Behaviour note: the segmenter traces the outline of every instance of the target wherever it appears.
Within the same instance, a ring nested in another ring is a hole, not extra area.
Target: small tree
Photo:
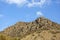
[[[0,35],[0,40],[6,40],[6,37],[4,35]]]

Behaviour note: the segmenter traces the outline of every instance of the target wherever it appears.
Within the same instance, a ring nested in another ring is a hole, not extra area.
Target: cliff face
[[[55,35],[57,39],[56,40],[59,40],[60,36],[57,35],[60,35],[60,24],[58,24],[49,20],[49,19],[42,17],[40,17],[35,20],[36,21],[30,22],[18,22],[14,25],[5,29],[2,33],[12,37],[18,37],[22,39],[20,40],[45,40],[43,39],[48,40],[53,40],[55,39],[50,39]],[[59,38],[57,38],[57,37],[58,37]]]

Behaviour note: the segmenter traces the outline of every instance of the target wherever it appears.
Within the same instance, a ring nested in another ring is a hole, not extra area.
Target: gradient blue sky
[[[42,16],[43,16],[51,20],[60,24],[60,0],[0,0],[0,31],[3,30],[9,26],[15,24],[15,23],[20,21],[29,22],[35,20],[37,17]]]

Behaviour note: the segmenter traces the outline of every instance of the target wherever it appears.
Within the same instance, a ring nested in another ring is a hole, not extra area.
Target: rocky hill
[[[43,17],[40,17],[38,18],[32,22],[18,22],[15,24],[7,28],[1,32],[1,33],[11,37],[18,37],[19,39],[20,40],[60,40],[60,35],[59,37],[60,33],[60,24],[58,24],[54,22],[52,22],[52,21],[48,19]]]

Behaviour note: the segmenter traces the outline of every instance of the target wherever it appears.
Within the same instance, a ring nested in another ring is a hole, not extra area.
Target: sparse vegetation
[[[0,40],[20,40],[20,38],[18,37],[11,37],[4,34],[0,34]]]
[[[41,18],[43,17],[39,18],[36,20],[32,22],[19,22],[12,26],[7,28],[1,33],[0,34],[0,40],[51,40],[49,39],[53,40],[59,40],[58,37],[58,36],[56,36],[57,33],[60,33],[60,25],[49,20],[45,18]],[[58,38],[56,39],[55,39],[56,37]],[[53,36],[54,38],[52,38]],[[55,34],[56,35],[54,35],[54,34]]]

